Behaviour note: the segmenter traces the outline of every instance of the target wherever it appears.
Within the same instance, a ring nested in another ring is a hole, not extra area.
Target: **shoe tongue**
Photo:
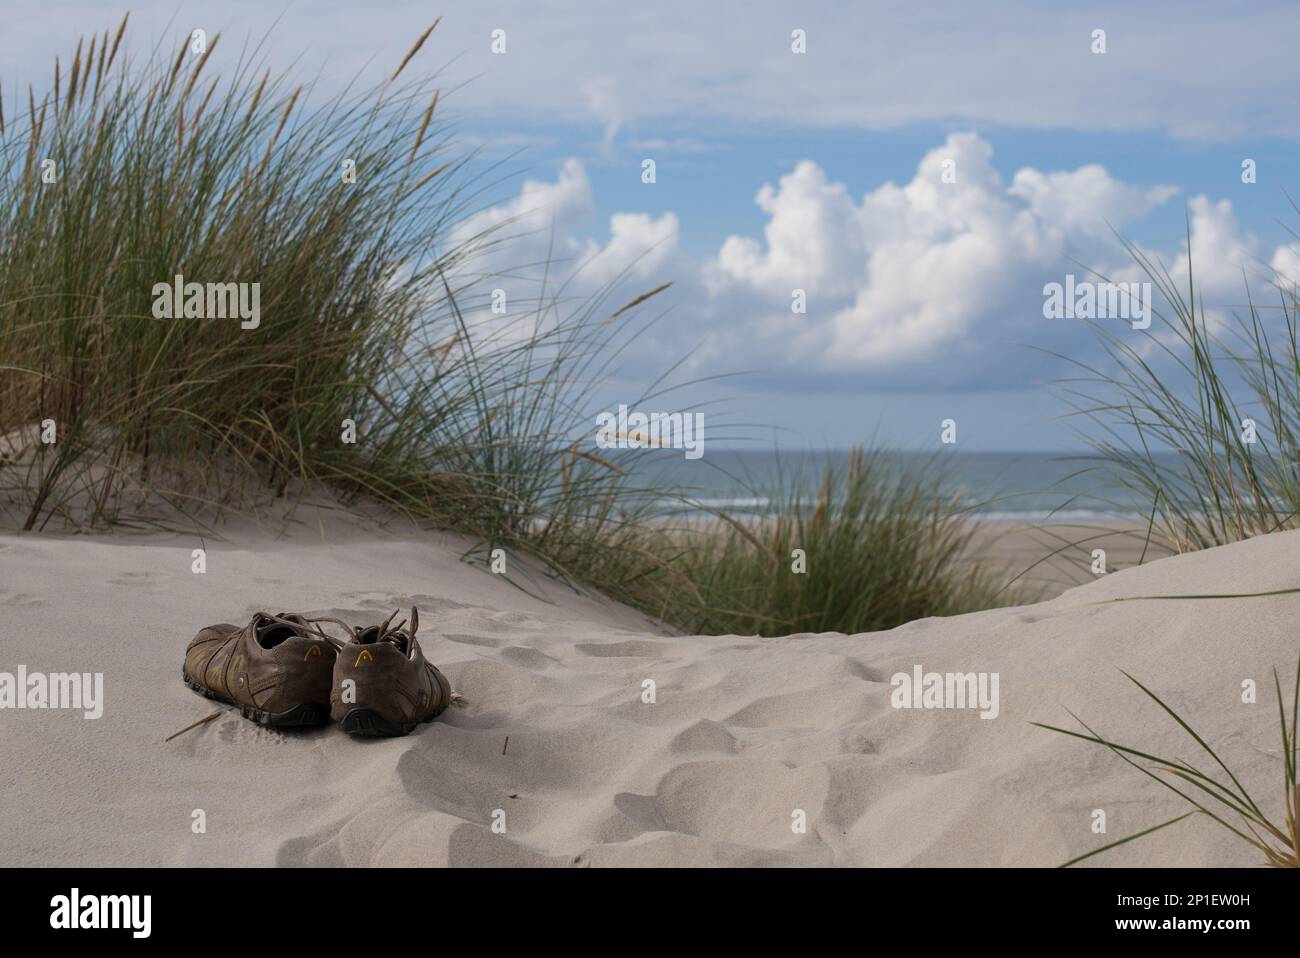
[[[408,654],[409,646],[409,638],[404,632],[397,631],[390,632],[380,637],[378,641],[388,642],[394,645],[404,655]]]
[[[255,639],[262,647],[270,648],[294,635],[299,634],[299,630],[262,614],[254,627]],[[277,617],[303,626],[303,620],[301,616],[282,612],[276,614]]]
[[[359,634],[358,641],[362,644],[375,644],[381,642],[386,642],[392,644],[405,655],[409,650],[409,637],[403,630],[391,630],[381,633],[380,627],[372,627]]]
[[[261,635],[272,629],[282,628],[286,629],[290,627],[281,622],[277,622],[276,618],[290,622],[300,623],[300,617],[293,614],[280,612],[274,614],[275,618],[271,618],[271,614],[260,614],[255,629],[257,634]]]

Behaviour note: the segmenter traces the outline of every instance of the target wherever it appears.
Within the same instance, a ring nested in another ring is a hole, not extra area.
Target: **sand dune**
[[[633,612],[548,581],[540,599],[459,560],[457,544],[448,537],[349,533],[327,543],[248,532],[209,546],[207,574],[191,573],[190,539],[0,536],[0,670],[104,672],[104,715],[93,721],[74,711],[0,711],[0,864],[263,865],[328,864],[501,865],[1051,865],[1183,811],[1177,799],[1103,750],[1033,727],[1030,720],[1069,725],[1068,706],[1104,734],[1192,758],[1185,735],[1119,674],[1124,667],[1167,696],[1268,800],[1277,795],[1279,745],[1269,669],[1292,673],[1300,641],[1300,596],[1187,602],[1103,600],[1164,593],[1258,591],[1295,586],[1300,532],[1284,533],[1119,572],[1038,605],[916,622],[887,633],[799,635],[773,639],[663,635]],[[199,627],[217,621],[243,622],[256,608],[299,609],[368,622],[411,603],[420,605],[424,648],[468,701],[405,739],[356,741],[333,727],[292,735],[264,730],[230,712],[164,745],[163,739],[215,707],[183,687],[179,674],[185,644]],[[890,677],[918,665],[926,671],[998,673],[998,716],[987,721],[974,709],[895,709]],[[1206,822],[1191,820],[1095,860],[1105,864],[1255,864],[1254,857]],[[1091,833],[1093,809],[1107,811],[1108,837]],[[1244,679],[1260,684],[1259,704],[1241,704]],[[194,810],[204,810],[206,834],[192,833]],[[643,702],[646,680],[654,682],[654,703]]]

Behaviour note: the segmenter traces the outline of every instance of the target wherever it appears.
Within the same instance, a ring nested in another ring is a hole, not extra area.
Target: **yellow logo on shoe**
[[[314,645],[308,649],[304,655],[304,662],[306,662],[308,658],[315,656],[320,657],[320,646]]]
[[[354,668],[359,666],[362,661],[374,661],[370,651],[363,649],[359,653],[354,664]]]

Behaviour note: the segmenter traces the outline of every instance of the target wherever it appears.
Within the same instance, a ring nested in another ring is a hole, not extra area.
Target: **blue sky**
[[[435,15],[444,17],[415,66],[441,70],[463,140],[491,159],[515,153],[482,216],[507,216],[534,232],[493,265],[503,270],[531,260],[552,229],[560,253],[585,266],[577,290],[593,289],[631,264],[627,297],[671,279],[675,287],[656,302],[669,311],[609,395],[619,398],[658,367],[690,353],[684,376],[753,371],[682,399],[729,397],[718,417],[757,426],[728,432],[788,445],[841,446],[875,436],[915,449],[935,444],[941,418],[957,418],[961,444],[970,449],[1061,449],[1078,447],[1040,383],[1066,371],[1034,346],[1091,361],[1096,348],[1083,326],[1042,318],[1042,283],[1084,273],[1076,261],[1120,278],[1140,279],[1108,230],[1111,225],[1180,274],[1188,215],[1207,308],[1225,316],[1241,299],[1241,270],[1261,289],[1296,280],[1300,249],[1286,228],[1300,226],[1285,193],[1300,190],[1294,159],[1300,124],[1294,77],[1300,17],[1285,4],[1095,3],[1074,11],[1052,4],[1007,2],[988,12],[968,3],[526,3],[293,3],[283,7],[237,1],[220,5],[133,3],[132,50],[173,43],[194,27],[223,32],[228,69],[244,36],[261,36],[277,19],[270,60],[330,86],[388,70]],[[0,43],[0,78],[6,91],[46,81],[53,54],[67,55],[78,34],[116,25],[123,5],[6,0]],[[806,290],[808,314],[790,314],[790,290]],[[1257,163],[1257,183],[1242,183],[1241,162]],[[791,52],[794,29],[806,31],[807,53]],[[656,183],[640,182],[645,158],[656,162]],[[956,183],[940,183],[943,161],[955,161]],[[505,30],[506,53],[490,51],[495,29]],[[1091,52],[1097,29],[1106,33],[1106,53]]]

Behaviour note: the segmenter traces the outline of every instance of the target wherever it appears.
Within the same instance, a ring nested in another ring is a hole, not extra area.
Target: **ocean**
[[[974,516],[986,519],[1032,522],[1079,522],[1144,518],[1150,513],[1150,502],[1143,502],[1116,480],[1111,467],[1089,452],[967,452],[948,449],[940,453],[884,452],[887,463],[901,468],[932,470],[941,476],[944,494],[962,493]],[[656,451],[641,458],[639,469],[646,482],[676,486],[687,491],[691,501],[699,507],[753,515],[767,514],[784,477],[784,489],[799,487],[806,500],[815,498],[824,465],[844,468],[851,454],[846,450],[813,453],[710,449],[701,459],[686,460],[680,452]]]

